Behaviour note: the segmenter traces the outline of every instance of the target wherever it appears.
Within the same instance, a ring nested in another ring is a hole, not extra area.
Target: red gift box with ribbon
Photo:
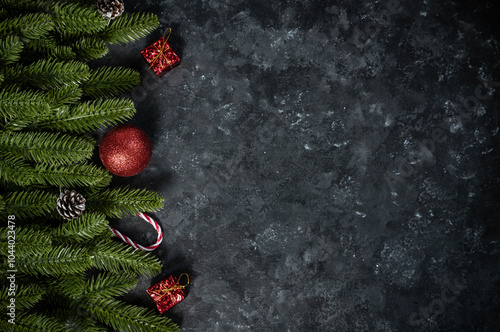
[[[141,53],[155,73],[160,77],[180,63],[180,59],[170,46],[167,41],[170,35],[170,32],[168,37],[161,37],[158,41],[142,50]]]
[[[187,273],[182,273],[176,281],[173,276],[169,276],[169,277],[156,284],[148,289],[147,292],[151,297],[155,303],[160,313],[161,314],[171,308],[176,304],[180,302],[185,298],[186,294],[185,289],[189,283],[189,277]],[[184,275],[187,279],[186,284],[180,284],[180,280]]]

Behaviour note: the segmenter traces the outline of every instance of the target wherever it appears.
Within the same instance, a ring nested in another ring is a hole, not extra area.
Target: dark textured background
[[[165,240],[156,252],[166,267],[162,275],[152,280],[142,279],[127,301],[156,308],[144,290],[169,274],[190,273],[189,296],[165,315],[179,323],[184,331],[493,331],[500,325],[499,185],[499,142],[500,80],[497,1],[386,1],[263,0],[125,1],[126,11],[148,11],[159,15],[161,27],[137,43],[115,47],[102,63],[139,69],[143,81],[130,95],[139,111],[132,122],[148,132],[154,147],[152,162],[145,171],[134,177],[114,180],[116,184],[126,183],[159,191],[166,199],[165,209],[155,214],[165,231]],[[169,40],[182,63],[160,79],[154,76],[139,51],[159,38],[169,26],[174,30]],[[136,217],[121,221],[121,228],[135,234],[135,240],[145,244],[154,242],[155,231]]]

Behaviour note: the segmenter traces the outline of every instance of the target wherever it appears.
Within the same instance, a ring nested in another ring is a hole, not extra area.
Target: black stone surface
[[[162,21],[159,29],[137,43],[114,47],[103,63],[135,68],[141,72],[142,82],[130,95],[139,111],[132,122],[148,132],[154,147],[151,164],[138,176],[113,181],[158,190],[166,199],[165,209],[155,214],[165,231],[165,240],[156,252],[166,267],[162,275],[152,280],[144,278],[126,301],[156,308],[144,290],[167,275],[190,272],[189,296],[167,313],[186,331],[496,331],[500,322],[499,142],[500,80],[497,1],[389,1],[260,0],[126,1],[124,10],[155,12]],[[173,29],[169,42],[181,58],[181,64],[162,78],[155,78],[139,51],[159,38],[169,26]],[[146,244],[155,240],[154,230],[135,217],[122,221],[123,227],[135,232],[136,241]]]

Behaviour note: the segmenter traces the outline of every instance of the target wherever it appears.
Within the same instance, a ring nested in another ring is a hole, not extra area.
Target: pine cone
[[[97,3],[97,8],[98,10],[105,18],[110,19],[114,19],[120,16],[124,11],[124,4],[123,0],[98,0]]]
[[[57,200],[57,209],[59,213],[64,219],[71,220],[76,218],[80,216],[84,212],[86,199],[80,194],[79,194],[74,190],[68,191],[70,190],[65,190],[65,192],[60,194],[59,198]]]

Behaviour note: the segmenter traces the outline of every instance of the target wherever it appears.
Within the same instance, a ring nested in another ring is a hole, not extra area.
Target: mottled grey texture
[[[103,63],[133,67],[141,72],[142,82],[132,93],[138,112],[133,122],[151,135],[154,157],[146,170],[133,178],[115,178],[115,182],[158,190],[166,199],[165,209],[155,215],[165,230],[165,240],[156,252],[166,266],[163,275],[151,280],[144,279],[127,300],[154,308],[144,289],[168,275],[189,272],[192,278],[187,298],[166,314],[180,324],[184,331],[491,331],[499,325],[500,277],[498,207],[500,181],[498,147],[500,85],[499,50],[494,1],[466,5],[464,1],[273,1],[266,0],[126,1],[126,11],[150,11],[159,15],[161,28],[135,44],[115,47]],[[167,27],[173,28],[169,41],[181,58],[181,65],[157,80],[139,52],[160,37]],[[155,240],[154,230],[133,217],[125,222],[137,230],[136,239],[146,244]]]

